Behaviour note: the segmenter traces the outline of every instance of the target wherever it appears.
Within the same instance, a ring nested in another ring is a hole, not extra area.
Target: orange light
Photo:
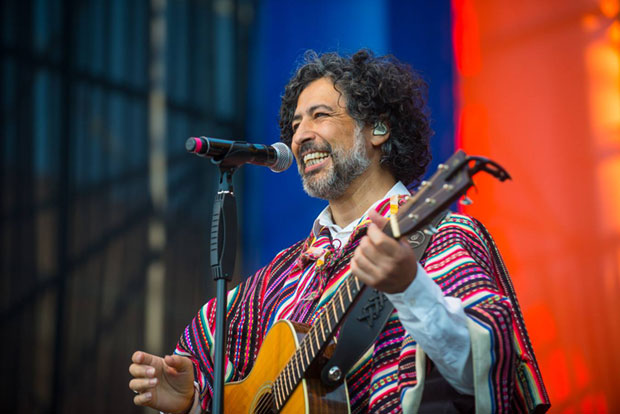
[[[606,17],[611,18],[615,17],[619,12],[620,10],[620,1],[618,0],[601,0],[600,3],[600,7],[601,11]]]
[[[581,20],[581,24],[584,29],[589,32],[592,32],[598,29],[600,25],[600,22],[599,17],[593,14],[589,13],[583,16]]]
[[[611,42],[617,45],[620,44],[620,21],[616,21],[609,27],[608,31],[608,35]]]

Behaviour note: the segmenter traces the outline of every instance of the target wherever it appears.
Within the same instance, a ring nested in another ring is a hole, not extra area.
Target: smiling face
[[[329,200],[337,199],[341,197],[354,179],[360,176],[369,168],[371,161],[368,155],[367,142],[361,127],[346,111],[346,102],[344,96],[335,89],[332,81],[327,78],[321,78],[309,84],[299,95],[292,126],[294,132],[291,146],[298,164],[298,169],[303,181],[304,190],[311,196]]]

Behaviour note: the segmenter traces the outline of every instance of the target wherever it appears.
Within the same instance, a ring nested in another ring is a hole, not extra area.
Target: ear
[[[383,121],[379,121],[374,124],[372,130],[372,134],[370,140],[371,144],[375,147],[381,146],[384,142],[388,140],[390,135],[390,129],[388,125]]]

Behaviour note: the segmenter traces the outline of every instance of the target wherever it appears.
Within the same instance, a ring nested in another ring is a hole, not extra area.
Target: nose
[[[303,119],[298,125],[296,130],[293,135],[292,140],[292,145],[298,148],[304,143],[311,140],[315,139],[316,137],[314,130],[312,129],[311,122],[307,122]]]

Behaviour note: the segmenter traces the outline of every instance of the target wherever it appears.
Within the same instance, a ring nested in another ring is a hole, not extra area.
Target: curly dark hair
[[[402,63],[391,55],[377,57],[369,50],[360,50],[348,58],[335,53],[318,54],[311,50],[305,53],[303,62],[286,86],[282,99],[279,122],[281,141],[291,147],[293,133],[292,122],[299,95],[311,82],[324,77],[330,78],[339,92],[346,98],[348,114],[361,125],[373,125],[378,121],[384,121],[390,127],[390,137],[382,146],[381,165],[388,169],[396,179],[408,185],[417,183],[424,173],[431,159],[429,139],[433,135],[426,106],[427,84],[410,66]]]

